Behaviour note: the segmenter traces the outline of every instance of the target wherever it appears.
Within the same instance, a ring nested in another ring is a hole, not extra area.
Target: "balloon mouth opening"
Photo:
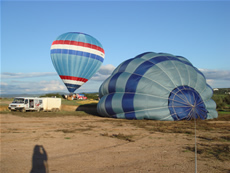
[[[202,119],[206,119],[207,118],[207,114],[208,112],[204,103],[203,100],[200,95],[194,88],[184,85],[183,86],[179,86],[175,88],[170,92],[168,100],[168,106],[170,113],[172,117],[175,121],[180,120]]]

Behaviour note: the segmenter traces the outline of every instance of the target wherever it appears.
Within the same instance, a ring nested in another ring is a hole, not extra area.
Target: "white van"
[[[61,98],[46,98],[28,97],[16,97],[12,103],[11,104],[10,103],[8,108],[12,111],[16,111],[18,110],[23,112],[30,111],[59,111],[61,108]]]

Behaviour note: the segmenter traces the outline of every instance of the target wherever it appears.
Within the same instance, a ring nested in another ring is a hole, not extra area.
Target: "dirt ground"
[[[195,142],[194,138],[194,134],[155,132],[136,126],[126,120],[113,119],[87,115],[83,116],[74,116],[24,117],[10,113],[1,113],[1,157],[0,172],[5,173],[27,173],[31,172],[50,173],[74,173],[78,172],[87,173],[109,173],[143,173],[147,172],[166,173],[182,173],[195,172],[195,159],[194,152],[184,149],[189,146],[193,147]],[[220,160],[213,157],[204,157],[198,153],[197,158],[197,172],[204,173],[217,173],[230,172],[230,164],[229,160]],[[197,138],[198,148],[199,144],[202,139]],[[202,132],[197,131],[197,135]]]

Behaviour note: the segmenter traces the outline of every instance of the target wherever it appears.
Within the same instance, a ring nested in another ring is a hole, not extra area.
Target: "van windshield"
[[[24,99],[22,98],[15,98],[13,102],[14,103],[24,103]]]

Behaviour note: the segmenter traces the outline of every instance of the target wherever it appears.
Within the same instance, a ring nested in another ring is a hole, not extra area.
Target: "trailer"
[[[61,109],[61,98],[50,98],[46,97],[48,98],[43,98],[43,110],[46,111],[55,111],[53,112],[57,111],[60,111]]]
[[[60,111],[61,109],[61,98],[47,98],[29,97],[16,97],[12,103],[8,105],[10,106],[7,108],[11,111],[16,111],[18,110],[22,112],[31,111],[38,111],[36,112],[43,111]]]

